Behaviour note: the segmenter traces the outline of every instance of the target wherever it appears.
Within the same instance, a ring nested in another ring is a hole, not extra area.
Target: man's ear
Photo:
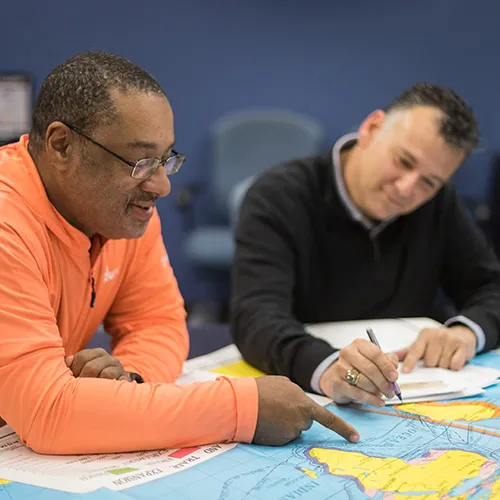
[[[69,167],[71,154],[74,150],[74,138],[69,128],[61,122],[52,122],[47,128],[45,136],[45,149],[48,157],[56,168],[63,170],[67,169]]]
[[[367,116],[363,121],[360,126],[358,130],[358,139],[357,144],[362,148],[369,146],[377,134],[381,129],[384,122],[386,116],[386,112],[380,109],[374,111]]]

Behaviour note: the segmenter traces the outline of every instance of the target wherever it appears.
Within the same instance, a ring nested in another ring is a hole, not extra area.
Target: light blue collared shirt
[[[365,216],[354,203],[348,193],[344,180],[341,168],[340,153],[345,146],[357,141],[358,133],[351,133],[343,136],[337,140],[332,150],[332,159],[334,171],[335,186],[339,194],[341,200],[353,220],[357,221],[365,227],[368,231],[371,239],[373,239],[386,227],[396,218],[393,218],[383,221],[377,224]],[[462,315],[448,319],[443,326],[448,326],[452,324],[459,323],[471,329],[477,337],[477,342],[476,353],[480,352],[484,349],[485,341],[485,335],[483,329],[473,321]],[[338,359],[339,350],[329,356],[318,365],[313,374],[311,380],[311,386],[313,390],[321,394],[323,393],[320,387],[320,381],[321,377],[325,371],[332,363]]]

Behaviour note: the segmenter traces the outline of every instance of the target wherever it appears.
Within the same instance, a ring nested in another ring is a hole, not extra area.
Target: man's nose
[[[407,199],[411,198],[414,192],[420,177],[418,172],[407,172],[397,180],[395,184],[397,192],[401,199]]]
[[[171,185],[169,177],[167,175],[164,167],[160,166],[156,171],[151,178],[144,182],[143,187],[144,191],[151,192],[155,194],[159,197],[164,197],[169,195],[171,191]]]

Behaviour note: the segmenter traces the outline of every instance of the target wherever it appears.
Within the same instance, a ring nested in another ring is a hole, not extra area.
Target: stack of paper
[[[400,364],[400,375],[398,382],[404,402],[417,402],[453,399],[476,395],[484,392],[484,388],[497,383],[500,376],[500,370],[468,364],[458,372],[446,369],[425,367],[420,361],[411,373],[402,373]],[[399,398],[395,397],[390,399],[384,398],[387,404],[400,404]]]
[[[400,376],[398,380],[404,403],[441,400],[471,396],[483,393],[485,387],[497,383],[500,376],[500,370],[491,369],[469,364],[458,372],[439,368],[427,368],[421,361],[410,374],[403,374],[400,367]],[[393,352],[410,346],[416,339],[423,328],[438,328],[444,326],[429,318],[400,318],[398,319],[387,319],[335,322],[309,325],[305,328],[315,337],[323,339],[337,349],[344,348],[356,339],[360,338],[368,340],[366,329],[371,327],[375,332],[381,347],[385,352]],[[395,397],[390,399],[384,398],[387,404],[400,404],[399,398]]]

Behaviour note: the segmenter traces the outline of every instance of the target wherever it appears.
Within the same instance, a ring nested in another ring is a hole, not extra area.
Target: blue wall
[[[487,150],[473,155],[455,178],[461,193],[480,196],[486,193],[491,155],[500,145],[498,130],[500,34],[498,27],[500,5],[492,0],[422,0],[418,2],[351,0],[221,0],[145,1],[91,0],[76,2],[49,0],[45,2],[5,0],[1,3],[2,27],[0,34],[0,70],[31,70],[39,83],[55,65],[77,52],[90,49],[102,49],[126,56],[156,76],[169,96],[176,114],[176,136],[178,148],[189,156],[185,168],[173,179],[173,195],[160,204],[166,243],[183,292],[189,300],[202,290],[194,272],[186,268],[181,249],[183,237],[182,220],[173,203],[173,197],[180,186],[188,182],[207,179],[210,167],[208,128],[220,115],[237,108],[268,105],[289,108],[312,115],[324,123],[330,140],[356,125],[375,107],[385,105],[404,88],[418,80],[429,80],[454,87],[468,99],[477,112]]]

